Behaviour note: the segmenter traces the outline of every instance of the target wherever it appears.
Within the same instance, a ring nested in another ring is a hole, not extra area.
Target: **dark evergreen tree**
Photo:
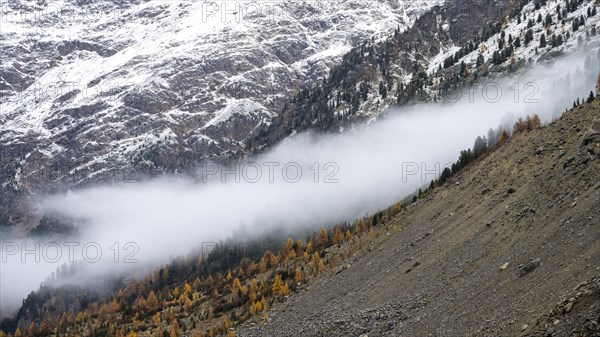
[[[497,143],[497,135],[494,129],[490,128],[488,131],[487,136],[487,145],[488,147],[492,147],[496,145]]]
[[[473,153],[474,159],[478,157],[487,150],[487,141],[484,137],[478,136],[475,141],[473,149]]]
[[[527,46],[533,39],[533,31],[530,29],[528,29],[525,35],[525,45]]]
[[[492,63],[495,65],[497,65],[501,63],[500,57],[498,51],[494,51],[492,55]]]
[[[552,24],[552,18],[550,14],[547,14],[545,20],[545,26],[548,26]]]
[[[594,100],[595,96],[593,92],[594,91],[590,91],[590,93],[588,97],[587,102],[592,102]]]
[[[484,58],[482,54],[479,54],[476,61],[476,66],[478,67],[484,64]]]
[[[543,32],[540,37],[540,40],[539,47],[542,48],[546,47],[546,40],[545,35]]]

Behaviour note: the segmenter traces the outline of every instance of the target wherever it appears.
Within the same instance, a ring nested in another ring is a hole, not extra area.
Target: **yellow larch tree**
[[[334,230],[334,232],[332,240],[333,244],[336,245],[341,244],[344,240],[344,236],[340,229],[337,226]]]
[[[537,114],[535,114],[531,117],[530,122],[530,127],[531,129],[536,128],[538,128],[542,126],[541,120]]]
[[[324,229],[326,228],[321,227],[319,233],[317,241],[318,246],[322,247],[328,245],[329,241],[329,237],[327,231]]]
[[[235,293],[239,290],[240,290],[242,286],[240,281],[237,277],[233,279],[232,290],[233,293]]]
[[[212,298],[215,300],[219,298],[219,291],[215,288],[214,288],[211,294]]]
[[[351,242],[352,240],[352,235],[350,231],[351,230],[347,230],[345,234],[345,239],[347,242]]]
[[[324,267],[324,264],[318,252],[314,252],[312,256],[312,269],[314,274],[317,274],[323,271]]]
[[[190,297],[185,297],[183,307],[184,305],[184,309],[189,313],[191,310],[193,306],[193,301],[188,298]]]
[[[212,287],[214,284],[214,280],[212,276],[213,275],[209,275],[206,279],[204,283],[205,283],[205,287],[208,288]]]
[[[293,241],[291,237],[288,237],[288,238],[281,250],[281,254],[283,258],[287,260],[288,259],[291,252],[293,252]]]
[[[278,275],[276,275],[272,288],[273,295],[278,296],[282,296],[283,294],[283,286],[281,277],[278,273]]]
[[[302,256],[304,251],[304,243],[300,238],[297,242],[297,252],[296,250],[297,256]]]
[[[195,290],[199,290],[201,285],[202,285],[202,283],[199,277],[196,277],[193,282],[193,284],[192,284]]]
[[[117,298],[113,299],[111,303],[110,308],[111,313],[115,313],[119,311],[120,310],[120,306],[116,299]]]
[[[146,300],[146,306],[148,310],[153,310],[157,308],[159,304],[159,303],[158,299],[153,290],[152,289]]]
[[[179,324],[178,324],[176,319],[173,319],[171,323],[169,334],[170,337],[178,337],[180,329]]]
[[[35,322],[31,322],[31,323],[26,331],[26,333],[28,336],[32,336],[36,334],[37,332],[37,328]]]
[[[161,316],[160,318],[160,313],[157,312],[153,317],[154,324],[159,328],[160,328],[162,321]]]
[[[186,282],[184,285],[184,292],[186,295],[190,295],[192,293],[192,289],[191,285]]]
[[[308,242],[306,246],[305,253],[312,254],[313,250],[314,249],[313,244],[312,242]]]
[[[508,132],[504,129],[503,128],[502,132],[498,138],[498,144],[502,144],[506,142],[509,138],[510,136]]]
[[[301,266],[296,266],[295,270],[294,281],[297,283],[295,284],[300,284],[303,280],[303,273],[300,267]]]

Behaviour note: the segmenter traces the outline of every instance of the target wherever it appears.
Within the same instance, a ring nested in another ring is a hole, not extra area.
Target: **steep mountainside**
[[[537,1],[497,2],[480,1],[473,4],[454,1],[435,7],[417,20],[411,28],[404,32],[398,32],[380,41],[365,42],[345,55],[340,65],[334,67],[320,85],[300,92],[270,124],[264,125],[249,142],[248,151],[255,151],[271,146],[291,134],[312,128],[326,132],[337,132],[387,113],[391,106],[399,107],[422,102],[452,101],[456,91],[466,87],[478,87],[539,62],[545,62],[554,57],[566,54],[578,48],[596,48],[600,45],[598,1]],[[600,65],[592,65],[592,73],[597,73]]]
[[[485,0],[473,2],[454,1],[438,6],[436,2],[409,2],[381,1],[374,7],[357,0],[338,2],[298,2],[275,4],[242,2],[230,7],[213,3],[176,3],[159,1],[115,3],[109,1],[49,3],[11,2],[4,6],[1,44],[6,52],[1,57],[0,90],[3,98],[0,118],[0,230],[12,227],[24,232],[40,223],[40,215],[29,201],[40,192],[56,192],[75,187],[172,173],[197,174],[205,160],[226,160],[267,148],[293,133],[311,129],[337,132],[379,116],[390,107],[425,101],[437,101],[456,90],[573,50],[579,45],[599,46],[597,0],[513,2]],[[541,36],[547,37],[546,47],[541,47]]]
[[[341,267],[328,271],[307,288],[269,310],[267,324],[258,319],[236,330],[238,336],[469,336],[597,336],[600,332],[600,285],[597,280],[600,275],[600,174],[600,98],[570,110],[560,119],[544,127],[515,135],[505,144],[480,159],[400,213],[362,254],[356,254],[340,262]]]
[[[133,173],[138,177],[185,170],[193,173],[195,165],[204,158],[242,149],[247,138],[258,124],[269,122],[288,99],[300,89],[317,83],[345,52],[366,39],[383,36],[395,28],[404,29],[437,1],[320,1],[266,2],[257,1],[225,2],[163,1],[14,1],[3,4],[0,43],[0,95],[2,99],[0,110],[0,226],[29,222],[25,217],[30,210],[15,211],[23,197],[40,192],[128,177]]]
[[[27,296],[17,314],[0,322],[0,332],[26,336],[248,336],[416,336],[427,335],[492,336],[537,335],[550,336],[595,336],[599,332],[598,321],[600,259],[598,221],[600,198],[600,97],[571,110],[559,120],[543,128],[531,119],[527,124],[517,123],[515,136],[502,135],[490,147],[474,156],[470,150],[462,152],[451,173],[445,173],[411,201],[399,202],[381,211],[308,235],[307,240],[290,238],[281,245],[222,246],[206,256],[196,252],[180,257],[142,276],[99,281],[103,286],[84,287],[63,282],[85,270],[85,265],[62,268],[37,291]]]

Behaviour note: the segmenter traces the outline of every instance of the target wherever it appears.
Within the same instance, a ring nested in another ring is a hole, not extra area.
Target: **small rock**
[[[567,159],[563,165],[563,169],[564,169],[568,166],[574,161],[575,161],[576,158],[575,157],[571,157]]]
[[[593,130],[588,130],[583,136],[583,138],[581,142],[581,146],[584,146],[594,142],[600,141],[600,132]]]
[[[508,267],[509,263],[510,262],[506,262],[500,266],[500,270],[502,271],[506,269]]]
[[[525,276],[527,274],[531,272],[535,269],[541,264],[541,260],[539,259],[534,259],[524,264],[519,265],[519,277]]]
[[[585,328],[590,331],[594,331],[595,330],[597,331],[599,327],[597,322],[593,320],[590,320],[584,324]]]
[[[537,155],[539,155],[543,153],[543,147],[539,146],[541,147],[536,148],[535,153]]]
[[[564,313],[569,313],[571,311],[574,304],[574,302],[569,302],[565,305],[564,309]]]
[[[521,331],[525,331],[528,327],[528,326],[529,325],[525,324],[521,327]]]

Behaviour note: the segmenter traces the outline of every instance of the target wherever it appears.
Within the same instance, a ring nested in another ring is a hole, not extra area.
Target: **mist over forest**
[[[208,165],[201,179],[179,176],[169,176],[136,183],[128,183],[74,190],[65,195],[45,195],[41,204],[46,212],[77,220],[79,224],[75,236],[61,240],[74,243],[72,257],[68,254],[70,247],[58,241],[59,249],[52,243],[57,239],[42,237],[3,245],[1,302],[3,310],[13,311],[25,296],[65,263],[79,261],[88,267],[71,282],[90,284],[104,275],[151,269],[198,248],[202,243],[229,240],[245,242],[273,233],[305,232],[352,219],[384,208],[428,185],[446,167],[456,161],[459,151],[472,147],[476,136],[487,136],[490,128],[499,133],[503,128],[510,132],[517,119],[538,114],[543,123],[549,123],[573,104],[573,97],[585,98],[594,85],[594,71],[586,70],[598,63],[598,49],[590,53],[573,55],[535,66],[528,71],[484,82],[477,87],[464,89],[461,94],[446,98],[445,102],[392,109],[385,117],[339,134],[302,133],[291,136],[267,152],[247,158],[230,167]],[[40,260],[35,262],[34,254],[27,255],[22,263],[23,248],[38,250]],[[82,260],[84,254],[91,254],[93,262]],[[44,246],[52,259],[39,253]],[[98,246],[101,251],[100,259],[95,259]],[[54,249],[60,251],[60,257],[55,259]]]

